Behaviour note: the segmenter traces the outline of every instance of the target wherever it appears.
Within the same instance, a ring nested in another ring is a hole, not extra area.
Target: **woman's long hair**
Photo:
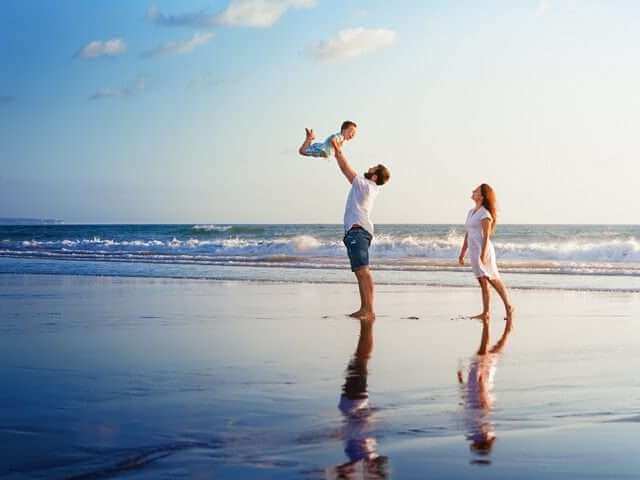
[[[494,232],[496,227],[497,221],[497,205],[496,196],[494,191],[490,185],[484,183],[480,185],[481,193],[483,197],[482,205],[485,209],[489,211],[493,219],[492,226],[492,233]]]

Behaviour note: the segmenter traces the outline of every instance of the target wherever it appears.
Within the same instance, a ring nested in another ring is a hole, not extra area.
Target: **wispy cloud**
[[[202,11],[172,15],[162,13],[154,4],[147,9],[146,18],[149,22],[162,26],[169,27],[181,27],[204,28],[209,28],[217,25],[216,15],[208,14]]]
[[[396,39],[396,32],[388,29],[368,29],[360,27],[342,30],[334,37],[328,40],[320,42],[308,48],[308,52],[311,57],[320,61],[328,61],[352,58],[371,53],[388,47],[394,44]]]
[[[123,88],[106,88],[97,90],[96,92],[89,97],[89,100],[98,100],[112,98],[122,98],[129,97],[143,91],[145,88],[145,82],[144,78],[138,78],[134,84]]]
[[[214,34],[210,32],[206,33],[197,33],[187,40],[175,41],[169,42],[155,48],[142,53],[142,57],[147,58],[151,58],[163,55],[174,54],[183,54],[191,52],[194,49],[199,46],[208,43],[213,38]]]
[[[74,56],[75,58],[86,59],[94,59],[100,57],[107,56],[111,57],[120,55],[126,52],[127,46],[123,39],[119,38],[114,38],[106,41],[92,41],[80,49]]]
[[[219,14],[217,20],[221,25],[230,26],[238,26],[263,28],[270,27],[274,24],[290,9],[313,8],[316,4],[316,0],[231,0],[227,8]]]
[[[15,97],[13,96],[0,96],[0,105],[5,105],[11,103],[15,101]]]
[[[155,6],[149,7],[146,14],[146,19],[152,23],[167,27],[188,27],[202,29],[212,28],[217,26],[267,28],[273,26],[289,9],[313,8],[316,4],[316,0],[231,0],[226,8],[219,12],[214,14],[204,11],[190,12],[178,14],[164,14]]]

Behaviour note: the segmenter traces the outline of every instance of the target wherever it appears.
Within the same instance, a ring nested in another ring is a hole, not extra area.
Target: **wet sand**
[[[486,354],[478,356],[483,331],[481,323],[459,317],[480,311],[480,295],[478,289],[410,286],[381,286],[377,293],[378,318],[372,326],[343,316],[356,308],[357,288],[354,284],[294,284],[0,274],[0,441],[4,447],[0,462],[1,478],[167,478],[360,478],[365,470],[371,478],[635,478],[640,465],[635,438],[640,420],[640,382],[635,374],[640,363],[640,294],[522,290],[511,292],[518,311],[513,332],[505,336],[499,303],[495,301]],[[490,351],[502,337],[500,348]]]

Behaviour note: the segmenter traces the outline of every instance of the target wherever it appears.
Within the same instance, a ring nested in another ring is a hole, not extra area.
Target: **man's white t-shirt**
[[[370,212],[374,201],[379,191],[379,186],[374,182],[365,178],[361,175],[356,175],[353,180],[346,204],[344,218],[344,228],[346,232],[354,225],[359,225],[373,235],[374,231],[374,227],[370,217]]]

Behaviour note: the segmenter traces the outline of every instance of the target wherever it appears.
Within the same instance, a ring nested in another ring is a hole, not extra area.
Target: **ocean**
[[[340,283],[352,281],[342,240],[341,225],[233,224],[183,224],[179,225],[17,225],[0,226],[0,273],[31,273],[77,275],[190,278],[292,282]],[[640,292],[640,225],[498,225],[494,240],[500,270],[512,288],[544,288],[578,290],[604,290]],[[457,258],[464,234],[463,225],[378,224],[371,254],[378,284],[403,284],[455,286],[473,285],[474,280],[467,266],[459,267]]]
[[[640,390],[633,367],[640,364],[640,250],[640,226],[583,226],[499,225],[495,241],[500,266],[516,310],[513,330],[504,321],[499,298],[493,294],[493,318],[486,325],[468,318],[482,307],[480,291],[469,267],[456,264],[463,231],[461,225],[379,225],[372,253],[376,290],[376,322],[358,321],[345,315],[358,307],[358,288],[348,267],[339,225],[60,225],[0,226],[0,440],[6,451],[0,458],[1,479],[77,479],[128,478],[162,480],[181,478],[316,480],[350,478],[541,480],[635,478],[640,468],[636,445]]]

